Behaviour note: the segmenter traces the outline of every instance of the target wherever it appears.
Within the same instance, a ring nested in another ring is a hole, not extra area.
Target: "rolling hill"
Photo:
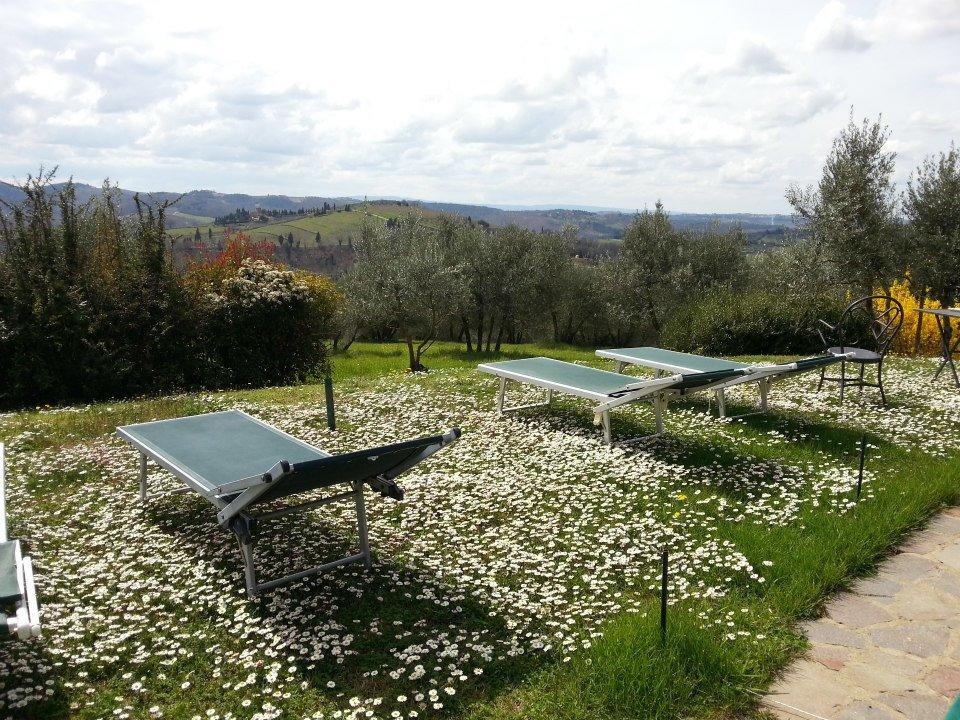
[[[325,204],[340,209],[347,205],[362,205],[370,212],[386,217],[395,217],[417,206],[427,213],[451,213],[498,226],[514,224],[533,230],[559,230],[568,225],[576,226],[584,242],[619,239],[635,213],[614,210],[566,208],[520,207],[508,209],[478,205],[426,201],[374,200],[368,203],[352,197],[261,195],[195,190],[180,194],[166,191],[139,194],[152,202],[177,201],[168,212],[168,226],[174,238],[193,237],[198,229],[204,242],[224,236],[225,228],[213,224],[214,218],[227,215],[240,208],[250,211],[258,209],[265,212],[308,210]],[[356,213],[335,212],[315,217],[311,215],[284,216],[267,223],[246,224],[239,227],[256,239],[275,242],[282,233],[285,238],[292,233],[294,241],[304,247],[315,247],[316,232],[321,233],[321,245],[345,244],[357,232],[363,215]],[[671,222],[680,229],[706,229],[712,226],[724,228],[741,225],[753,250],[781,245],[788,241],[793,225],[792,216],[781,214],[726,213],[692,213],[670,212]],[[0,182],[0,199],[11,204],[21,201],[23,196],[16,186]],[[117,189],[122,213],[134,213],[134,191]],[[100,193],[100,187],[77,183],[77,194],[83,201]]]

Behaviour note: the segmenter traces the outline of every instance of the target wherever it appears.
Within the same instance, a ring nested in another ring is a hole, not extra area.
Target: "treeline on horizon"
[[[414,216],[393,229],[367,224],[355,246],[355,263],[341,283],[344,296],[334,347],[348,347],[353,338],[402,339],[407,345],[411,370],[423,369],[423,354],[435,339],[461,340],[467,350],[497,351],[503,343],[544,340],[593,346],[643,344],[711,354],[800,354],[822,349],[814,328],[818,319],[835,320],[850,300],[878,292],[889,294],[895,282],[905,283],[921,305],[933,300],[945,307],[956,303],[960,277],[960,158],[955,148],[927,158],[913,173],[905,191],[898,195],[893,182],[895,154],[885,149],[891,132],[879,121],[854,122],[852,117],[834,141],[817,187],[790,186],[785,195],[798,216],[804,237],[788,247],[760,254],[747,254],[743,229],[677,230],[662,205],[638,214],[625,230],[618,256],[583,262],[573,256],[574,231],[537,234],[517,227],[483,228],[447,217],[436,221]]]
[[[495,352],[505,343],[543,341],[594,346],[644,344],[711,354],[798,354],[819,350],[815,321],[835,319],[850,300],[903,282],[921,303],[955,304],[960,280],[960,158],[955,148],[930,156],[914,171],[905,190],[898,194],[892,181],[896,155],[884,149],[891,133],[878,121],[852,121],[836,137],[816,187],[789,187],[785,194],[801,221],[803,237],[786,247],[758,254],[748,253],[745,233],[740,227],[693,230],[675,228],[664,206],[637,214],[626,229],[617,256],[579,257],[576,229],[537,232],[515,226],[494,227],[457,216],[412,214],[385,224],[367,219],[353,245],[353,265],[337,282],[277,265],[270,248],[235,234],[217,256],[193,259],[184,269],[173,262],[164,225],[169,202],[151,206],[137,198],[135,217],[121,217],[109,184],[95,202],[79,204],[69,184],[49,194],[50,174],[27,179],[25,202],[0,216],[0,405],[94,399],[202,387],[213,388],[299,382],[328,371],[324,338],[342,353],[357,339],[404,342],[411,370],[424,370],[429,347],[439,339],[462,342],[467,352]]]

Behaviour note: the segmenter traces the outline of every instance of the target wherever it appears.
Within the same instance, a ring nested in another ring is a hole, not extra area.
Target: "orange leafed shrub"
[[[192,263],[187,271],[186,277],[188,286],[195,291],[204,292],[213,289],[218,289],[227,278],[235,276],[245,260],[257,260],[271,263],[275,247],[269,242],[255,242],[247,235],[241,232],[228,232],[223,250],[211,257]]]

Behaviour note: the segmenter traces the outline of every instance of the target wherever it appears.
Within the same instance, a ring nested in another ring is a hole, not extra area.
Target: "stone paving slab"
[[[850,592],[840,594],[828,604],[823,618],[802,625],[812,647],[805,658],[795,663],[770,690],[763,703],[767,712],[781,720],[942,720],[960,689],[960,508],[950,508],[902,546],[901,551],[883,563],[876,576],[857,582]]]

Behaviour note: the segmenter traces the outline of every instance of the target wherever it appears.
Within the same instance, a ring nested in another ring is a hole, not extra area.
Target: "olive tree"
[[[792,185],[786,192],[786,198],[823,248],[828,259],[836,265],[839,275],[850,285],[866,295],[871,294],[878,285],[886,290],[902,269],[898,260],[899,226],[896,213],[896,198],[892,178],[896,153],[884,151],[891,132],[879,120],[872,122],[866,119],[857,125],[852,118],[836,138],[826,160],[818,186],[804,189]]]
[[[458,305],[462,285],[460,265],[452,262],[449,250],[440,232],[420,214],[411,214],[391,226],[365,222],[355,243],[355,262],[344,281],[344,294],[354,317],[363,318],[368,325],[388,325],[406,343],[410,370],[414,372],[426,370],[421,361],[424,354],[434,342],[442,325]]]
[[[912,175],[904,196],[904,211],[910,223],[907,236],[911,284],[920,289],[920,294],[931,297],[945,307],[953,306],[960,295],[960,153],[952,145],[949,152],[926,158]],[[950,327],[948,323],[948,339],[950,334]]]
[[[679,234],[672,225],[662,203],[657,201],[654,212],[645,211],[637,215],[624,231],[619,257],[618,275],[623,287],[622,299],[626,307],[632,307],[635,320],[648,323],[653,331],[655,341],[659,341],[665,320],[664,314],[672,293],[674,276],[680,266],[680,243]]]

